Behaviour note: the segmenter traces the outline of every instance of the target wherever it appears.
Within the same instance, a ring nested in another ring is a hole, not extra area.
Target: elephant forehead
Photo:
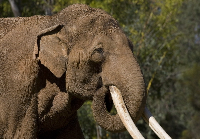
[[[105,35],[104,33],[101,33],[95,36],[92,41],[91,45],[94,46],[90,49],[96,49],[96,48],[101,46],[104,50],[104,51],[108,53],[112,53],[118,55],[127,54],[131,54],[132,56],[132,52],[130,48],[129,47],[128,39],[126,38],[125,33],[124,35],[121,31],[117,31],[109,35]],[[99,45],[100,44],[102,45]]]
[[[119,26],[116,20],[107,14],[92,13],[89,15],[85,15],[78,17],[77,17],[71,21],[65,26],[66,32],[74,34],[91,34],[96,35],[97,33],[104,32],[107,34],[114,31],[114,30],[119,29]]]

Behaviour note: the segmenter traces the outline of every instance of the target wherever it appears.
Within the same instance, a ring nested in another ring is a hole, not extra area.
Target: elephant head
[[[107,111],[112,104],[111,97],[109,87],[114,85],[120,90],[129,114],[135,123],[137,122],[144,112],[146,101],[146,96],[145,85],[142,73],[140,67],[135,58],[132,51],[133,46],[129,40],[120,28],[116,20],[105,12],[99,9],[94,9],[84,5],[72,5],[55,15],[46,19],[40,24],[47,23],[52,23],[48,25],[42,25],[41,30],[37,38],[37,41],[35,49],[34,57],[40,60],[42,64],[46,66],[55,76],[59,78],[65,74],[66,92],[82,100],[93,100],[93,111],[94,117],[98,124],[107,130],[112,131],[121,131],[125,129],[124,125],[121,120],[118,114],[112,115]]]

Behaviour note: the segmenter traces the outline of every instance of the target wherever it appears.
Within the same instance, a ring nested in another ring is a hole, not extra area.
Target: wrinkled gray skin
[[[80,5],[76,4],[68,7],[57,14],[52,16],[39,16],[16,18],[6,18],[0,19],[0,138],[13,139],[24,138],[28,139],[43,138],[62,138],[79,139],[84,138],[77,119],[77,110],[81,107],[85,100],[93,100],[93,111],[94,117],[98,124],[107,130],[115,132],[125,130],[118,115],[110,115],[108,111],[111,107],[112,103],[108,89],[108,85],[115,85],[120,89],[129,112],[135,123],[140,117],[145,105],[146,96],[143,77],[140,68],[132,54],[132,45],[120,28],[116,20],[102,10],[91,8],[85,5]]]

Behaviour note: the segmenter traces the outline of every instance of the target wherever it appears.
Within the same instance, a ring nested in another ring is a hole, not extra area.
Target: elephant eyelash
[[[93,50],[92,54],[96,53],[94,52],[103,53],[104,52],[103,47],[103,45],[100,41],[93,49]]]
[[[94,50],[92,54],[97,53],[104,53],[104,52],[103,48],[98,48]]]

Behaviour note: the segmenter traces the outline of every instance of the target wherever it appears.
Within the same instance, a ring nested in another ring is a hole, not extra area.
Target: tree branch
[[[19,8],[16,3],[15,0],[9,0],[13,13],[15,17],[17,17],[21,16],[21,14]]]

